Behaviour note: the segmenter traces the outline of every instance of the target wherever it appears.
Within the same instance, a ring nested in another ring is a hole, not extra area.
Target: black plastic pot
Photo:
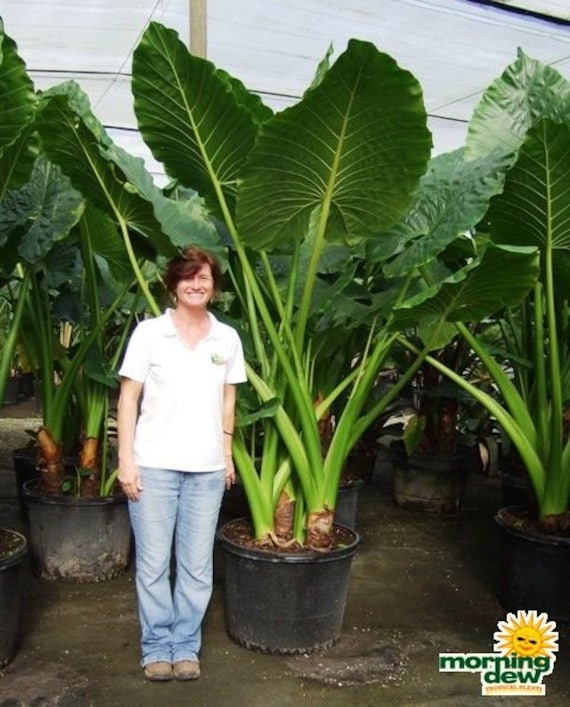
[[[372,482],[377,452],[377,446],[375,438],[373,443],[368,443],[358,444],[349,454],[345,464],[345,469],[352,479]],[[366,440],[360,440],[363,442]]]
[[[536,509],[536,498],[531,485],[525,476],[516,475],[500,470],[499,475],[501,483],[502,499],[502,507],[513,506],[526,506],[527,508]]]
[[[225,625],[229,637],[242,646],[265,653],[276,654],[291,654],[311,652],[329,647],[340,637],[347,594],[351,563],[360,539],[356,532],[350,531],[352,540],[345,546],[327,553],[289,554],[245,548],[229,540],[224,534],[236,520],[224,525],[218,534],[224,554],[225,594]]]
[[[8,540],[11,547],[10,551],[5,555],[0,555],[0,669],[9,663],[15,653],[19,624],[21,600],[21,564],[26,554],[27,544],[26,538],[16,531],[0,528],[0,536],[4,540]]]
[[[356,479],[340,487],[338,493],[334,521],[354,531],[356,523],[358,492],[364,482],[360,479]],[[250,519],[250,513],[246,495],[243,486],[238,483],[225,491],[220,512],[218,528],[231,520],[241,518]],[[219,541],[216,541],[214,551],[214,576],[216,581],[222,582],[224,575],[224,560]]]
[[[22,520],[27,523],[28,519],[28,514],[23,492],[23,487],[26,482],[39,479],[40,473],[37,465],[38,447],[23,447],[13,451],[12,456],[16,487],[20,510],[20,516]],[[78,458],[66,457],[64,460],[65,473],[69,475],[74,475],[78,462]]]
[[[23,522],[27,522],[28,518],[27,510],[23,494],[23,486],[26,482],[39,478],[39,472],[36,465],[37,449],[30,447],[24,447],[13,451],[12,457],[15,480],[20,512],[20,517]]]
[[[33,571],[42,579],[81,582],[97,582],[111,579],[123,573],[129,566],[131,555],[131,531],[126,496],[121,494],[103,498],[84,498],[60,496],[48,496],[37,491],[37,480],[24,483],[23,494],[28,512],[30,557]]]
[[[24,400],[33,396],[35,391],[35,379],[33,373],[28,372],[26,373],[22,373],[19,377],[19,383],[18,392],[19,398]]]
[[[458,512],[462,507],[469,475],[477,466],[475,449],[462,448],[455,454],[419,454],[407,455],[402,444],[391,445],[391,452],[393,476],[393,493],[397,504],[405,509],[441,513],[449,513]]]
[[[570,538],[528,532],[519,527],[514,527],[509,519],[526,510],[518,505],[499,509],[495,517],[495,521],[501,529],[503,538],[503,557],[499,576],[498,597],[501,604],[507,611],[516,611],[520,609],[530,609],[547,613],[550,619],[562,623],[570,624]]]
[[[356,519],[358,495],[360,489],[364,482],[359,478],[339,487],[335,511],[334,522],[354,530],[356,526]]]
[[[503,506],[507,506],[526,505],[529,494],[526,479],[500,471],[499,474],[501,483],[502,499]]]
[[[6,380],[6,384],[4,393],[4,397],[2,401],[0,401],[2,405],[16,405],[19,401],[19,377],[10,377]]]
[[[250,514],[249,507],[245,490],[242,484],[238,482],[224,491],[221,508],[220,516],[221,524],[232,519],[244,517],[249,518]]]

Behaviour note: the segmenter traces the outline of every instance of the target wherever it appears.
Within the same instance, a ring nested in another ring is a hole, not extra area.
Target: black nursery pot
[[[340,486],[337,493],[337,498],[335,511],[334,522],[354,530],[356,526],[357,507],[359,490],[364,482],[360,479],[356,479]]]
[[[475,450],[467,447],[461,448],[454,454],[421,454],[417,453],[407,456],[403,444],[395,443],[390,448],[393,476],[393,493],[397,504],[404,509],[440,513],[453,513],[461,510],[470,473],[479,467]]]
[[[131,530],[126,496],[122,494],[107,497],[85,498],[46,495],[37,490],[37,480],[24,483],[23,493],[28,513],[29,527],[29,546],[32,569],[41,579],[80,582],[97,582],[111,579],[123,573],[129,566],[131,555]]]
[[[533,610],[547,613],[550,619],[561,623],[570,624],[570,601],[569,597],[570,577],[570,538],[528,532],[522,528],[512,526],[511,518],[525,512],[525,508],[517,506],[499,509],[495,517],[496,522],[502,531],[503,547],[501,570],[499,577],[498,596],[501,605],[508,611],[516,611],[520,609]]]
[[[13,451],[12,456],[13,466],[21,520],[26,523],[28,519],[27,510],[23,493],[23,487],[25,483],[39,478],[39,471],[36,464],[37,449],[32,447],[24,447]]]
[[[5,388],[4,397],[0,402],[0,406],[3,405],[14,405],[18,403],[19,399],[18,395],[19,391],[19,379],[16,377],[11,377],[7,379]]]
[[[40,478],[40,472],[37,465],[38,451],[38,447],[23,447],[13,451],[12,457],[14,473],[20,512],[20,517],[23,522],[27,523],[28,519],[28,512],[23,491],[24,484],[30,481],[36,480]],[[74,476],[76,467],[79,462],[79,457],[67,456],[64,460],[65,473]]]
[[[27,550],[27,542],[25,537],[16,531],[0,528],[0,540],[9,542],[12,547],[10,553],[0,555],[0,669],[8,664],[15,654],[18,633],[21,601],[21,581],[22,577],[21,566]],[[4,542],[0,542],[1,549]]]
[[[224,525],[218,534],[224,554],[225,598],[225,622],[228,635],[237,643],[248,648],[270,654],[291,654],[311,652],[329,647],[340,637],[346,602],[351,563],[360,539],[357,533],[348,529],[351,541],[344,546],[326,553],[288,554],[242,547],[227,538],[224,533],[236,520]]]

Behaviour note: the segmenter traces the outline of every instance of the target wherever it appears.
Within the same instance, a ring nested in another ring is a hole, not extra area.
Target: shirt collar
[[[160,318],[161,322],[161,334],[164,336],[177,336],[177,333],[173,323],[171,315],[173,311],[172,308],[167,308]],[[208,335],[202,340],[219,339],[219,320],[208,310],[207,314],[210,321],[210,329]]]

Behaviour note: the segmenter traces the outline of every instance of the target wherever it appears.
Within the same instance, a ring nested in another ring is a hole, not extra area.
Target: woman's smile
[[[214,285],[211,270],[209,264],[204,264],[194,275],[179,281],[176,290],[176,295],[179,302],[185,301],[191,304],[207,304],[213,295],[213,289]]]

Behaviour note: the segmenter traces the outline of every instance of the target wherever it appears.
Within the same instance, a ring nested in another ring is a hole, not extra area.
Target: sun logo
[[[535,611],[529,611],[519,610],[516,614],[508,612],[506,621],[499,621],[497,625],[500,630],[494,633],[495,644],[493,649],[505,656],[517,655],[523,657],[545,657],[555,660],[555,653],[558,649],[558,633],[553,629],[557,626],[554,621],[549,621],[545,613],[539,614]]]

